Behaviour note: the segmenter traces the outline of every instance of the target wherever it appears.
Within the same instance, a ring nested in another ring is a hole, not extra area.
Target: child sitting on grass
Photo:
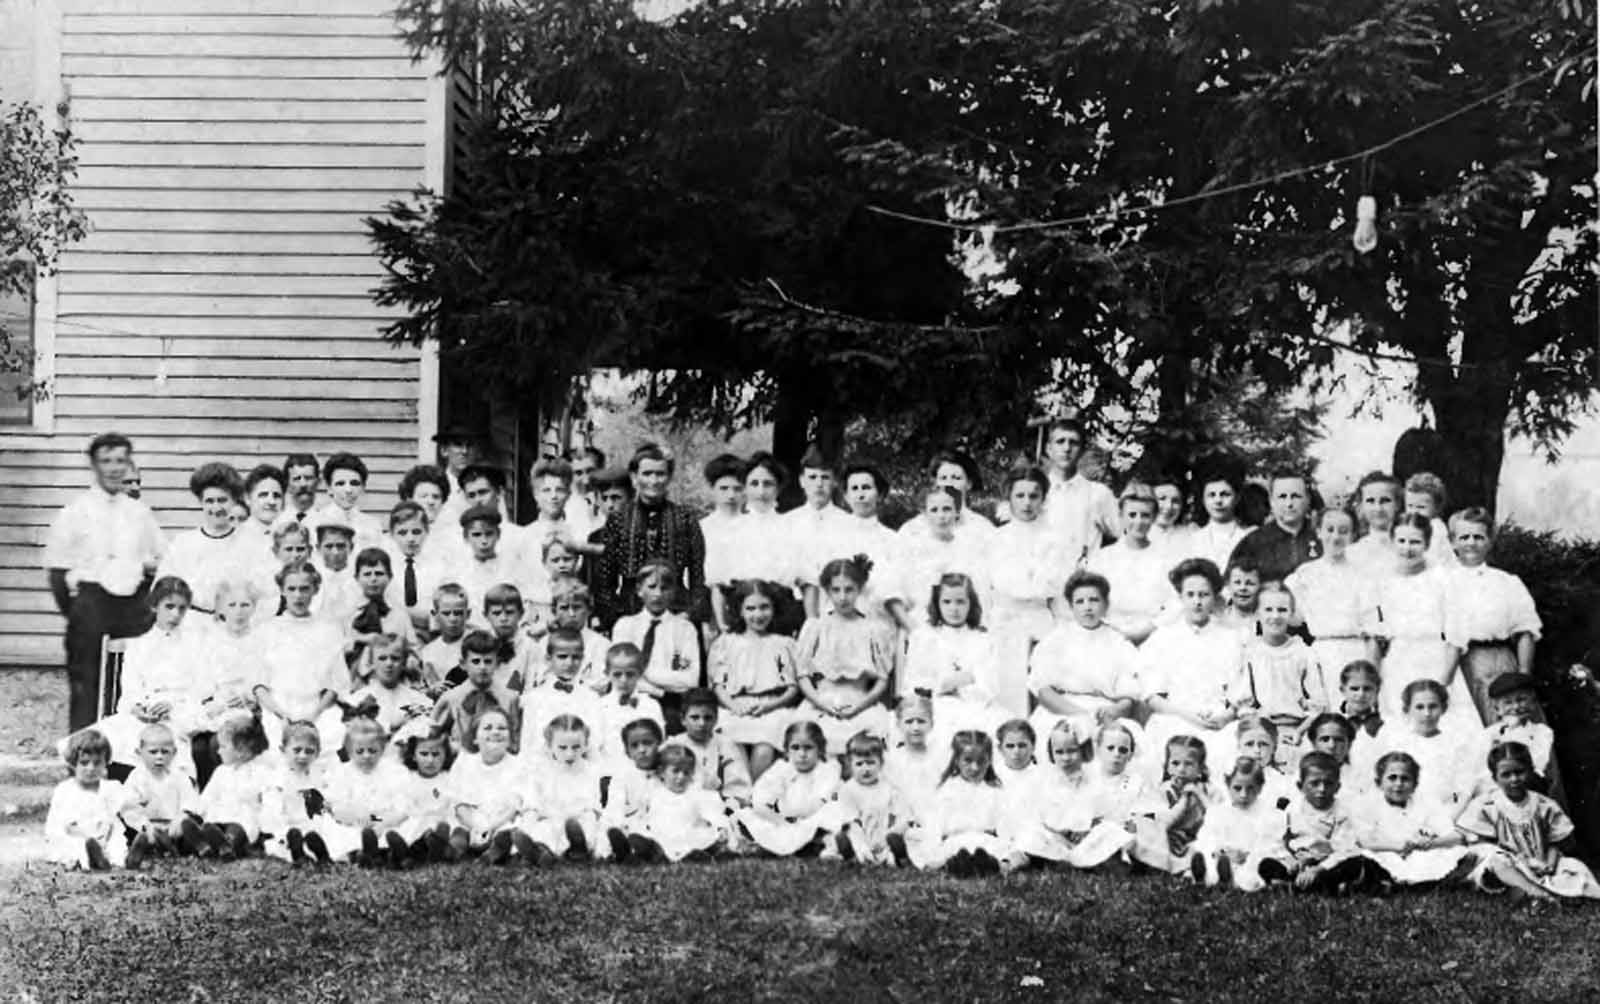
[[[1386,881],[1409,885],[1426,885],[1454,877],[1464,877],[1473,854],[1464,848],[1465,838],[1455,827],[1452,812],[1445,806],[1416,797],[1421,766],[1407,753],[1391,752],[1378,759],[1375,770],[1376,794],[1358,809],[1357,841],[1362,848],[1382,870]]]
[[[1285,815],[1264,792],[1267,767],[1257,759],[1241,756],[1225,776],[1227,800],[1211,807],[1195,842],[1195,852],[1191,859],[1191,875],[1197,883],[1212,886],[1234,887],[1247,892],[1261,889],[1265,884],[1258,871],[1261,861],[1281,848],[1286,825]]]
[[[412,863],[423,861],[437,862],[446,859],[451,826],[450,773],[456,754],[446,734],[415,718],[392,739],[401,748],[401,763],[410,771],[405,820],[398,831],[410,847]]]
[[[320,865],[330,865],[336,854],[341,861],[359,849],[359,833],[335,822],[327,806],[323,791],[326,781],[320,768],[321,742],[318,730],[310,722],[294,721],[284,725],[280,754],[282,765],[277,780],[268,790],[264,829],[274,837],[265,843],[265,852],[270,857],[289,860],[295,868],[313,859]]]
[[[1165,746],[1163,777],[1153,812],[1142,814],[1136,819],[1136,843],[1128,850],[1131,859],[1158,871],[1179,875],[1189,867],[1195,841],[1206,819],[1209,808],[1220,801],[1220,795],[1210,783],[1205,742],[1195,736],[1177,735],[1168,740]]]
[[[66,743],[65,760],[72,769],[72,776],[61,782],[54,789],[45,822],[47,856],[52,862],[75,868],[107,870],[124,864],[128,849],[120,813],[126,800],[122,785],[107,779],[107,770],[112,758],[111,745],[102,733],[91,728],[74,734]]]
[[[181,822],[197,807],[199,795],[194,782],[188,775],[174,769],[177,746],[172,730],[163,723],[146,725],[139,738],[138,753],[139,762],[124,783],[127,800],[122,810],[122,819],[135,834],[128,851],[126,863],[129,870],[137,870],[148,855],[175,853],[181,836]]]
[[[987,734],[975,731],[960,731],[951,739],[951,756],[931,804],[918,813],[916,824],[907,836],[905,852],[913,864],[925,870],[943,868],[956,878],[998,874],[1013,859],[1009,845],[1001,836],[1006,825],[1004,795],[993,765],[993,743]],[[900,846],[891,844],[897,857],[902,854]]]
[[[600,772],[590,760],[590,730],[582,719],[570,714],[558,714],[543,727],[543,751],[528,758],[533,761],[525,779],[521,810],[511,837],[518,858],[530,866],[549,867],[563,856],[572,861],[586,860],[599,850],[599,823],[601,811]]]
[[[664,730],[661,722],[648,718],[637,718],[621,728],[620,737],[624,759],[613,767],[611,776],[602,780],[602,798],[604,805],[602,820],[614,859],[621,860],[627,858],[626,834],[642,824],[641,819],[652,784],[657,780],[661,747],[664,739]],[[614,831],[622,834],[622,845],[618,844]]]
[[[1020,850],[1037,861],[1087,869],[1098,867],[1120,854],[1135,837],[1117,821],[1097,816],[1093,788],[1095,782],[1083,767],[1093,756],[1093,744],[1087,733],[1087,720],[1061,719],[1044,739],[1048,763],[1039,766],[1038,781],[1030,786],[1031,804],[1025,808],[1026,816],[1014,822],[1019,834],[1017,841]]]
[[[843,858],[864,864],[905,865],[903,835],[910,823],[910,811],[903,794],[883,778],[886,748],[882,738],[863,732],[851,738],[846,748],[852,776],[841,786],[837,799],[843,824],[836,837],[837,850]],[[898,856],[889,843],[891,834],[900,837],[894,842],[903,852]]]
[[[275,780],[271,766],[260,759],[270,746],[260,723],[252,717],[226,721],[218,735],[220,763],[200,797],[197,816],[186,819],[181,826],[184,849],[201,857],[216,857],[223,861],[246,857],[260,836],[267,795]]]
[[[1358,887],[1367,877],[1367,862],[1357,848],[1355,822],[1338,796],[1341,786],[1339,765],[1330,755],[1314,751],[1301,758],[1299,788],[1302,795],[1289,807],[1283,848],[1261,861],[1258,867],[1259,877],[1266,882],[1292,882],[1296,890],[1342,893]]]
[[[469,731],[471,741],[451,771],[452,826],[449,855],[453,861],[470,854],[482,854],[489,864],[501,864],[508,858],[512,849],[512,825],[522,808],[520,779],[522,767],[517,756],[511,753],[512,720],[504,709],[491,706],[477,713]]]
[[[681,745],[670,745],[660,749],[660,778],[648,787],[644,803],[629,833],[614,827],[607,832],[613,855],[618,861],[653,864],[691,860],[708,860],[727,842],[727,819],[715,794],[695,784],[696,766],[694,752]]]
[[[409,778],[399,763],[385,755],[389,735],[380,723],[370,718],[358,717],[347,722],[345,746],[346,760],[330,768],[325,795],[335,821],[360,833],[360,850],[356,860],[362,867],[375,867],[384,863],[383,856],[386,846],[389,866],[400,869],[409,856],[409,847],[397,830],[405,819],[406,790]]]
[[[696,754],[697,784],[717,793],[729,811],[735,811],[750,804],[752,787],[750,774],[739,746],[724,736],[718,728],[720,708],[716,695],[702,687],[685,692],[683,703],[685,732],[671,739],[672,743],[683,745]]]
[[[838,764],[827,759],[827,745],[822,729],[813,721],[794,721],[784,735],[785,760],[774,764],[754,787],[750,806],[734,815],[746,836],[771,855],[784,856],[820,853],[824,848],[824,837],[841,829],[838,810],[835,800],[841,781]]]
[[[1532,753],[1523,743],[1507,742],[1491,749],[1486,760],[1497,789],[1472,800],[1457,818],[1457,825],[1468,837],[1494,846],[1484,857],[1476,876],[1483,888],[1505,887],[1517,895],[1539,898],[1562,897],[1600,898],[1600,884],[1585,864],[1562,853],[1561,846],[1575,833],[1571,820],[1553,800],[1529,789],[1534,770]]]

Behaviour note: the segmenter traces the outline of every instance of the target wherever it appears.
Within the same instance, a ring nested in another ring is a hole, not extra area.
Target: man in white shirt
[[[96,482],[61,511],[47,532],[44,562],[55,601],[68,622],[65,640],[69,693],[69,725],[74,732],[93,723],[96,713],[98,676],[103,638],[136,636],[148,628],[152,617],[143,600],[167,543],[150,508],[126,494],[125,480],[131,464],[132,443],[117,432],[95,436],[87,449]]]
[[[1047,475],[1051,484],[1045,501],[1044,522],[1060,535],[1067,557],[1077,566],[1101,547],[1103,540],[1120,536],[1120,522],[1116,499],[1107,485],[1084,478],[1077,469],[1086,444],[1081,424],[1073,418],[1055,420],[1049,428],[1046,446]]]

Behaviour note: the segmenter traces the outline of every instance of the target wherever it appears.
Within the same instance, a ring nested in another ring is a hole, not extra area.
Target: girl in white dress
[[[1202,557],[1210,560],[1219,569],[1227,568],[1234,550],[1252,528],[1243,524],[1237,516],[1237,505],[1242,489],[1242,481],[1231,473],[1218,470],[1201,475],[1201,500],[1205,519],[1191,533],[1188,548],[1191,557]]]
[[[458,859],[472,853],[482,853],[491,864],[503,863],[511,853],[513,824],[522,807],[521,763],[511,752],[512,720],[502,708],[490,707],[479,712],[468,731],[471,741],[452,768],[450,789],[451,813],[450,858]]]
[[[907,599],[906,621],[900,626],[907,631],[915,630],[915,609],[943,575],[953,572],[967,574],[976,580],[980,594],[987,594],[988,586],[983,572],[988,566],[985,553],[992,530],[978,538],[969,533],[958,533],[959,497],[953,490],[942,486],[934,486],[923,495],[922,522],[902,527],[899,533],[902,543],[898,568],[902,577],[899,594]]]
[[[1194,844],[1194,855],[1190,858],[1191,874],[1197,883],[1209,886],[1223,885],[1248,892],[1257,891],[1266,885],[1257,872],[1261,861],[1281,852],[1287,825],[1285,814],[1265,793],[1265,766],[1255,758],[1240,756],[1226,776],[1226,799],[1210,807]]]
[[[204,676],[196,681],[193,692],[199,699],[199,718],[196,731],[215,733],[223,719],[256,713],[254,688],[266,675],[266,662],[256,640],[256,614],[261,599],[253,582],[240,578],[230,578],[219,583],[217,595],[217,625],[201,642]]]
[[[911,633],[901,688],[933,698],[936,717],[946,735],[969,729],[991,732],[1006,716],[995,703],[996,652],[992,636],[982,627],[983,609],[971,577],[958,573],[945,573],[932,588],[923,625]]]
[[[1039,775],[1045,772],[1046,767],[1035,760],[1035,748],[1037,744],[1037,733],[1031,724],[1023,719],[1012,719],[1004,722],[993,731],[999,751],[999,759],[996,765],[996,773],[1009,797],[1012,793],[1024,791],[1037,781]]]
[[[1015,821],[1018,849],[1033,859],[1081,868],[1095,868],[1114,858],[1133,842],[1134,836],[1119,820],[1096,815],[1095,781],[1084,768],[1094,749],[1082,725],[1061,719],[1046,737],[1048,763],[1039,767],[1041,772],[1030,788],[1030,804],[1024,807],[1026,814]]]
[[[1398,718],[1404,711],[1399,699],[1409,682],[1430,678],[1443,684],[1449,696],[1452,719],[1465,727],[1482,726],[1473,710],[1470,691],[1458,668],[1459,652],[1446,638],[1446,609],[1449,586],[1443,571],[1427,568],[1426,557],[1432,530],[1429,523],[1417,516],[1401,516],[1392,529],[1396,555],[1396,574],[1378,579],[1368,592],[1363,629],[1368,638],[1368,659],[1380,667],[1383,682],[1380,694],[1385,718]]]
[[[750,807],[738,811],[734,817],[748,838],[765,851],[778,856],[821,852],[825,836],[842,830],[843,820],[835,799],[841,783],[839,764],[827,759],[827,743],[823,730],[810,720],[791,723],[783,736],[786,759],[774,764],[753,787]]]
[[[360,848],[359,831],[336,823],[328,809],[324,792],[326,785],[324,765],[319,762],[321,751],[319,734],[314,726],[305,722],[290,722],[284,728],[277,773],[266,794],[262,825],[264,833],[270,835],[264,842],[264,852],[269,857],[289,861],[297,868],[314,859],[320,865],[346,859]]]
[[[287,721],[304,720],[317,725],[326,756],[342,747],[344,730],[336,696],[350,688],[350,676],[343,657],[344,639],[340,626],[312,615],[310,606],[320,587],[321,575],[310,564],[285,567],[276,576],[285,612],[265,623],[255,632],[265,664],[265,674],[255,687],[254,696],[262,711],[262,722],[269,735],[281,741],[282,727]]]
[[[875,465],[854,462],[843,470],[844,498],[849,511],[849,519],[836,522],[832,549],[843,555],[865,554],[878,571],[864,592],[860,604],[863,611],[896,627],[908,618],[907,598],[898,592],[902,577],[897,569],[900,558],[901,540],[897,533],[882,522],[879,513],[880,505],[890,492],[889,480]]]
[[[450,780],[455,754],[446,732],[434,729],[424,720],[412,720],[393,739],[401,751],[401,761],[410,773],[405,819],[398,831],[408,843],[412,862],[443,861],[447,855],[451,817]]]
[[[1099,726],[1095,738],[1095,753],[1090,770],[1092,783],[1091,795],[1095,817],[1119,826],[1129,833],[1135,832],[1134,816],[1147,802],[1151,784],[1147,779],[1148,771],[1138,762],[1148,756],[1141,757],[1142,729],[1130,719],[1123,719]]]
[[[731,454],[722,454],[709,461],[704,468],[704,478],[712,497],[712,510],[699,521],[705,548],[704,571],[712,602],[712,611],[716,628],[725,632],[728,624],[722,589],[734,583],[729,571],[737,545],[735,529],[742,512],[745,491],[744,484],[745,464],[740,458]]]
[[[824,566],[821,581],[833,609],[806,621],[797,640],[798,686],[806,701],[792,718],[817,722],[828,746],[842,751],[850,736],[862,730],[886,735],[889,719],[882,702],[896,676],[899,659],[898,637],[880,619],[867,617],[858,608],[859,596],[870,575],[870,561],[859,559],[837,559]]]
[[[147,724],[165,723],[178,740],[177,770],[193,775],[188,739],[200,722],[201,712],[195,683],[209,674],[203,660],[204,651],[197,627],[184,621],[190,608],[190,588],[183,579],[169,576],[155,580],[148,599],[156,620],[149,631],[128,641],[123,661],[121,694],[114,713],[93,726],[109,740],[117,763],[133,766],[140,733]]]
[[[1009,842],[1005,795],[993,766],[993,742],[986,733],[973,731],[958,732],[951,742],[951,757],[929,808],[918,817],[907,838],[907,853],[911,862],[923,870],[944,868],[957,877],[992,875],[1017,863]]]
[[[1029,660],[1033,649],[1056,627],[1055,605],[1059,602],[1070,565],[1061,536],[1041,520],[1050,479],[1036,467],[1019,467],[1009,473],[1006,484],[1011,520],[1000,527],[986,546],[983,576],[992,589],[986,618],[996,644],[995,703],[1009,716],[1026,715],[1029,708]]]
[[[744,472],[744,512],[728,529],[722,557],[715,568],[707,567],[707,585],[722,592],[725,615],[734,582],[749,580],[764,580],[787,586],[815,573],[817,569],[802,569],[789,534],[783,531],[782,517],[777,510],[778,497],[789,476],[785,467],[769,454],[757,453],[750,458]],[[793,631],[804,614],[792,594],[778,613],[779,633]],[[785,617],[794,617],[793,623],[788,623]]]
[[[1458,560],[1455,566],[1440,571],[1449,587],[1444,629],[1446,641],[1460,654],[1459,673],[1467,687],[1482,724],[1494,721],[1494,703],[1489,696],[1489,687],[1502,675],[1513,672],[1532,673],[1536,645],[1542,633],[1542,622],[1529,591],[1519,577],[1485,563],[1493,540],[1492,518],[1480,507],[1455,512],[1449,520],[1450,537]],[[1543,716],[1534,702],[1535,720],[1542,722]]]
[[[516,820],[512,838],[517,855],[528,865],[547,867],[563,856],[574,861],[593,857],[599,849],[601,801],[600,773],[590,759],[589,727],[576,716],[565,714],[554,717],[544,728],[544,753],[535,755],[523,788],[522,810]]]
[[[1416,795],[1426,803],[1455,807],[1469,798],[1480,773],[1475,752],[1480,749],[1477,731],[1460,729],[1448,717],[1450,696],[1437,681],[1425,678],[1410,682],[1403,691],[1404,718],[1387,723],[1373,740],[1362,747],[1380,760],[1387,753],[1402,752],[1410,755],[1420,767]],[[1353,765],[1362,791],[1371,790],[1375,773],[1366,762]]]
[[[645,863],[663,863],[687,860],[708,860],[728,843],[727,822],[721,799],[715,793],[694,783],[697,770],[695,753],[683,745],[673,744],[660,750],[660,778],[650,783],[634,828],[623,844],[612,836],[613,854],[618,860]]]
[[[886,753],[885,764],[888,779],[905,794],[914,817],[930,808],[947,762],[929,742],[935,722],[931,698],[911,693],[900,698],[895,709],[899,743]]]
[[[842,785],[837,799],[843,825],[836,838],[838,851],[842,857],[859,863],[897,866],[905,862],[904,833],[910,824],[911,816],[905,795],[884,777],[886,743],[882,738],[859,732],[847,745],[852,777]]]
[[[1103,575],[1079,570],[1068,579],[1063,591],[1073,619],[1058,626],[1032,651],[1029,685],[1039,704],[1031,717],[1036,731],[1048,732],[1057,716],[1085,716],[1101,725],[1131,716],[1136,708],[1140,691],[1138,651],[1122,634],[1103,622],[1110,587]]]
[[[50,861],[69,867],[103,870],[122,866],[126,859],[128,846],[120,813],[126,800],[122,785],[107,778],[106,771],[112,761],[112,748],[105,735],[90,727],[73,734],[66,743],[64,757],[73,774],[58,784],[53,791],[45,822],[46,855]]]
[[[1357,486],[1356,503],[1361,526],[1361,536],[1349,549],[1349,560],[1370,574],[1385,574],[1394,566],[1395,542],[1391,536],[1400,508],[1400,485],[1388,474],[1375,471],[1365,475]]]
[[[221,763],[200,795],[198,812],[201,822],[190,819],[181,824],[184,848],[201,857],[216,856],[225,861],[246,856],[261,834],[264,813],[269,809],[268,793],[276,789],[275,769],[260,756],[269,749],[267,738],[259,722],[250,717],[227,721],[218,735]]]
[[[1298,567],[1286,577],[1285,583],[1295,598],[1296,622],[1304,625],[1313,637],[1312,649],[1324,671],[1327,707],[1333,708],[1339,705],[1339,671],[1350,662],[1368,657],[1368,645],[1363,633],[1363,601],[1374,575],[1349,559],[1348,550],[1354,531],[1354,518],[1346,510],[1330,508],[1319,514],[1317,528],[1324,555]]]
[[[1162,554],[1168,568],[1186,558],[1199,555],[1194,551],[1192,538],[1195,527],[1184,519],[1187,494],[1184,480],[1176,474],[1163,473],[1151,480],[1150,485],[1156,504],[1155,520],[1149,531],[1149,540]]]
[[[1167,739],[1178,734],[1197,736],[1207,743],[1213,757],[1232,757],[1221,731],[1235,718],[1229,687],[1238,677],[1244,652],[1239,634],[1215,623],[1212,615],[1221,580],[1220,571],[1206,559],[1189,559],[1176,566],[1170,578],[1179,595],[1184,619],[1158,628],[1140,650],[1140,675],[1150,713],[1146,726],[1152,746],[1165,746]]]
[[[1110,584],[1109,603],[1106,620],[1136,645],[1142,644],[1151,634],[1174,599],[1174,589],[1169,577],[1175,563],[1169,562],[1167,552],[1153,544],[1149,535],[1156,516],[1156,499],[1147,487],[1134,482],[1124,491],[1118,503],[1124,534],[1113,544],[1100,549],[1090,556],[1087,568],[1105,577]]]
[[[405,820],[411,778],[397,758],[386,756],[388,734],[381,724],[370,718],[357,717],[347,723],[345,742],[346,760],[329,766],[324,794],[334,821],[359,833],[360,847],[356,861],[364,867],[376,867],[386,863],[397,870],[409,859],[410,846],[398,830]]]
[[[1237,757],[1254,759],[1261,767],[1262,790],[1260,796],[1268,805],[1280,809],[1286,808],[1297,792],[1294,781],[1279,765],[1283,752],[1277,727],[1271,720],[1253,716],[1240,719],[1235,728],[1235,749]],[[1298,754],[1290,768],[1297,769]]]
[[[799,696],[797,655],[794,639],[771,631],[780,591],[773,583],[747,579],[734,591],[733,609],[728,612],[728,630],[717,637],[710,647],[708,678],[723,710],[719,723],[723,737],[738,744],[749,766],[752,779],[757,779],[774,763],[790,710]]]
[[[1454,874],[1474,855],[1465,847],[1465,838],[1455,827],[1453,811],[1443,805],[1416,797],[1421,768],[1415,759],[1403,752],[1391,752],[1378,759],[1375,770],[1376,792],[1356,807],[1357,841],[1367,856],[1385,870],[1390,879],[1402,885],[1431,884]]]
[[[976,551],[987,546],[995,531],[994,523],[987,516],[970,508],[969,502],[973,492],[983,490],[976,463],[967,455],[954,451],[943,451],[934,456],[927,469],[934,486],[947,492],[955,504],[950,529],[969,547]],[[937,520],[926,511],[921,515],[914,517],[901,527],[900,534],[908,540],[939,532],[932,524]]]

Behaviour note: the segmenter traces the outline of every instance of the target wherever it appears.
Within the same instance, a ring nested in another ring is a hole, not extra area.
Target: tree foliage
[[[0,297],[29,297],[36,275],[52,273],[62,248],[86,235],[86,217],[74,204],[67,186],[76,169],[73,138],[68,128],[50,129],[34,105],[18,103],[0,109]],[[0,374],[32,374],[32,354],[16,345],[12,334],[0,319]],[[22,380],[18,394],[43,393],[45,389],[31,379]]]
[[[772,416],[794,428],[862,417],[904,423],[909,440],[961,437],[980,447],[1021,440],[1022,417],[1048,394],[1097,414],[1132,413],[1158,440],[1193,439],[1207,403],[1248,376],[1272,391],[1325,384],[1341,352],[1416,360],[1416,392],[1479,481],[1453,487],[1464,501],[1492,501],[1506,425],[1556,444],[1591,398],[1595,357],[1594,11],[1561,2],[1148,0],[716,0],[661,24],[642,21],[623,2],[409,0],[400,16],[414,46],[477,61],[484,111],[470,133],[463,185],[447,199],[396,206],[372,227],[392,275],[379,297],[412,309],[388,336],[413,343],[437,333],[446,354],[525,391],[597,363],[664,371],[659,407],[726,426]],[[1371,193],[1382,205],[1378,251],[1358,255],[1348,237],[1356,198]]]

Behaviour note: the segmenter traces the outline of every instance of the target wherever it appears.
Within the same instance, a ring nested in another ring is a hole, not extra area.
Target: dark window
[[[0,327],[6,332],[0,343],[0,426],[25,425],[32,423],[33,409],[32,387],[34,358],[33,335],[34,298],[30,289],[20,293],[0,291]]]

